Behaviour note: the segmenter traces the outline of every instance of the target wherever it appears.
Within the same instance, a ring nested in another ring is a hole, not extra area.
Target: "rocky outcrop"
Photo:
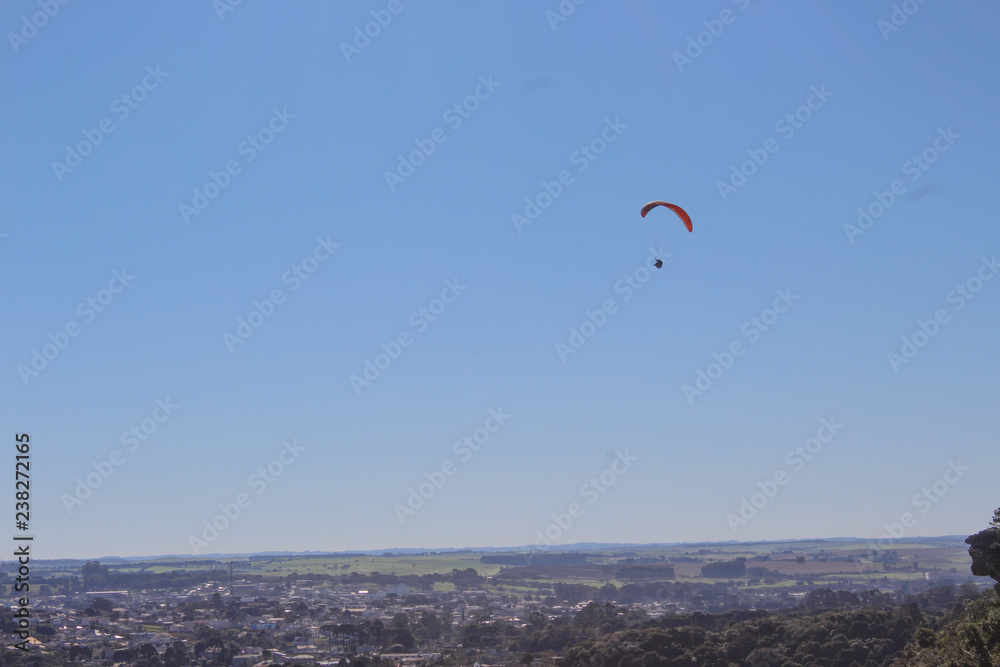
[[[964,541],[970,545],[969,553],[972,560],[971,571],[974,576],[989,576],[998,582],[994,587],[1000,596],[1000,528],[992,527],[969,537]]]

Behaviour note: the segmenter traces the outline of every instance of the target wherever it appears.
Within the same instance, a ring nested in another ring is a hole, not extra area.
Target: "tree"
[[[532,632],[542,631],[546,625],[548,620],[545,614],[543,614],[537,611],[531,611],[528,616],[527,621],[527,631]]]
[[[431,640],[437,640],[441,636],[443,629],[442,621],[432,612],[425,610],[421,612],[418,628],[422,637]]]
[[[397,645],[400,645],[407,649],[411,649],[415,648],[416,644],[415,638],[408,628],[404,627],[392,627],[387,630],[387,641]]]
[[[735,561],[723,562],[713,562],[703,565],[701,569],[701,576],[711,578],[738,578],[743,577],[746,571],[745,560],[736,559]]]
[[[112,662],[115,663],[125,662],[129,663],[133,662],[136,657],[136,650],[132,648],[116,649],[112,657]]]
[[[108,567],[102,564],[98,561],[87,561],[81,568],[85,588],[93,590],[101,587],[108,577]]]
[[[1000,528],[1000,508],[997,508],[994,512],[993,517],[991,521],[991,526],[996,528]]]
[[[150,659],[159,655],[154,645],[150,643],[144,643],[138,646],[137,654],[140,659]]]
[[[111,600],[98,596],[92,599],[91,606],[98,612],[109,612],[113,611],[114,606]]]
[[[166,649],[162,657],[163,663],[166,667],[181,667],[188,664],[188,654],[186,646],[183,641],[176,640]]]
[[[79,657],[81,657],[89,661],[92,657],[92,651],[91,647],[83,645],[72,645],[69,649],[69,656],[72,663]]]

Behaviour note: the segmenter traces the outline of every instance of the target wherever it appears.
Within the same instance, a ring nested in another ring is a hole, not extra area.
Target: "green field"
[[[871,562],[873,541],[817,540],[786,542],[624,547],[586,550],[588,563],[577,565],[530,567],[481,563],[480,557],[498,553],[468,551],[398,555],[292,555],[199,559],[168,558],[139,561],[106,560],[111,571],[123,573],[164,573],[179,570],[191,572],[228,569],[231,562],[236,579],[249,575],[282,578],[292,575],[327,575],[338,578],[355,572],[363,577],[376,573],[395,576],[441,574],[471,568],[488,579],[483,587],[513,595],[537,594],[559,582],[599,587],[611,582],[619,587],[630,582],[616,579],[610,566],[635,565],[671,565],[675,571],[674,581],[712,583],[730,580],[701,577],[701,567],[708,562],[745,558],[747,568],[763,568],[769,572],[743,576],[740,583],[752,589],[787,588],[802,580],[814,585],[835,585],[839,582],[861,582],[920,580],[928,570],[963,576],[970,574],[967,547],[960,538],[921,538],[883,546],[897,555],[900,561],[889,566]],[[53,561],[51,570],[42,561],[35,564],[55,576],[79,573],[69,561]],[[447,591],[455,588],[452,582],[436,582],[434,590]],[[491,579],[505,569],[504,577]]]

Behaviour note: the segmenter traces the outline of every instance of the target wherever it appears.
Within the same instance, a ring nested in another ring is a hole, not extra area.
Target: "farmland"
[[[815,540],[791,542],[603,546],[539,552],[470,550],[416,553],[285,554],[230,556],[189,560],[174,558],[135,560],[104,560],[117,573],[197,572],[231,568],[236,577],[284,578],[293,577],[319,578],[342,583],[395,579],[429,590],[450,590],[455,584],[426,577],[471,569],[484,578],[484,589],[511,594],[550,594],[555,584],[579,584],[596,587],[611,584],[619,586],[638,579],[707,583],[735,581],[736,585],[750,588],[784,590],[797,587],[868,588],[894,588],[906,582],[943,581],[955,582],[970,579],[968,549],[960,537],[902,539],[887,547],[863,540]],[[742,561],[747,571],[742,576],[711,576],[701,570],[708,564]],[[544,564],[545,559],[556,553],[574,554],[573,564]]]

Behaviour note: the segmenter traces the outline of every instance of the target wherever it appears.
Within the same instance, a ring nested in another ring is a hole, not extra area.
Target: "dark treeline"
[[[616,572],[615,577],[620,580],[651,579],[669,579],[674,577],[675,574],[673,566],[661,565],[633,565],[619,568]]]
[[[574,615],[550,617],[542,607],[530,613],[524,624],[478,619],[458,625],[455,638],[468,650],[506,650],[541,656],[565,655],[564,665],[587,667],[681,666],[700,665],[728,667],[736,665],[787,667],[864,667],[887,666],[909,654],[948,643],[937,638],[941,629],[997,606],[991,594],[981,598],[973,585],[934,587],[916,595],[893,595],[874,590],[856,592],[815,589],[796,608],[779,610],[741,609],[718,613],[669,614],[653,620],[643,609],[592,600]],[[1000,634],[994,630],[992,642],[987,636],[978,643],[979,649],[996,652]],[[560,596],[576,597],[578,585],[557,584]],[[966,628],[952,633],[975,646],[977,635]],[[441,665],[463,664],[444,660]],[[681,594],[680,586],[670,593]]]
[[[569,667],[595,667],[609,665],[620,667],[711,665],[772,665],[776,667],[841,667],[863,666],[973,664],[988,666],[1000,664],[1000,606],[992,593],[980,597],[969,587],[941,586],[894,602],[892,596],[877,591],[851,592],[814,589],[800,609],[779,611],[741,610],[718,614],[668,615],[638,627],[599,632],[567,649],[563,664]],[[604,618],[613,616],[605,604]]]
[[[96,561],[89,561],[84,564],[79,575],[53,575],[42,570],[32,571],[32,585],[53,595],[62,594],[73,594],[99,590],[158,590],[179,591],[186,590],[207,582],[222,583],[229,583],[229,571],[220,569],[196,571],[177,570],[164,573],[116,571]],[[0,583],[10,583],[10,576],[5,573],[0,573]]]
[[[534,553],[530,554],[499,554],[482,556],[479,561],[484,564],[496,564],[512,566],[529,566],[533,567],[562,566],[586,564],[593,555],[584,553],[557,553],[553,554],[543,553]]]
[[[43,570],[32,574],[32,582],[40,587],[45,586],[49,594],[73,594],[91,591],[126,590],[159,590],[181,592],[208,582],[226,585],[231,581],[228,569],[214,569],[195,571],[176,570],[158,573],[143,571],[118,571],[96,561],[88,561],[82,567],[79,575],[60,576],[46,575]],[[460,590],[483,587],[485,580],[475,569],[468,568],[464,570],[454,569],[448,573],[437,573],[418,575],[399,575],[374,572],[367,574],[353,572],[341,575],[319,574],[291,574],[283,578],[241,573],[237,576],[241,582],[259,583],[270,581],[287,581],[292,580],[303,583],[332,585],[389,587],[402,584],[419,591],[431,591],[437,582],[453,583]],[[0,572],[0,583],[10,583],[10,576]]]

